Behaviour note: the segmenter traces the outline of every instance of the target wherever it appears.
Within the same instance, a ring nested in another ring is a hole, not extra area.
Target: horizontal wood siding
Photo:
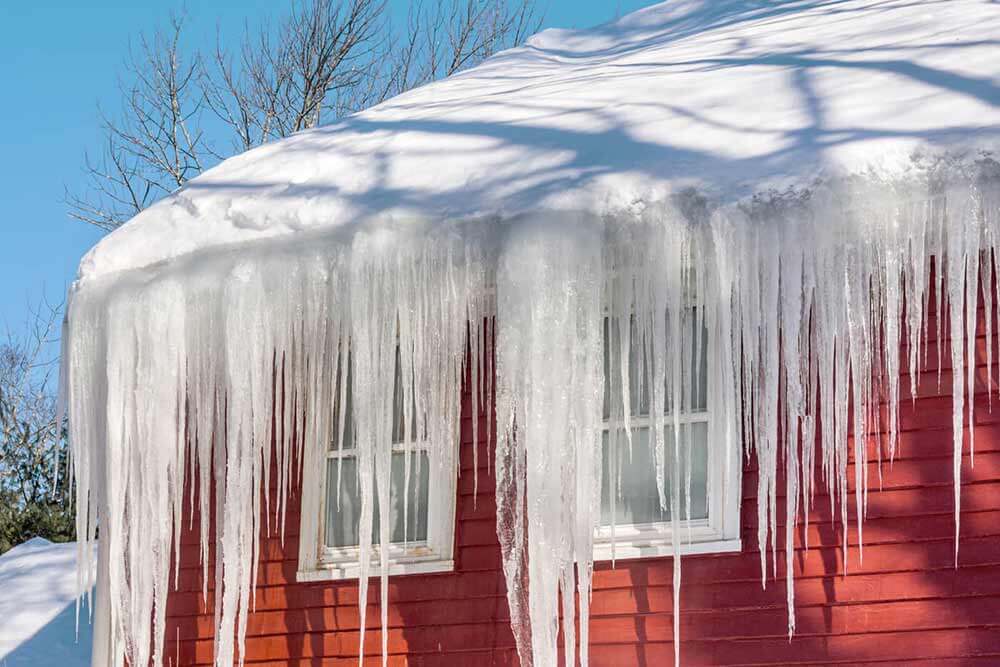
[[[946,667],[1000,664],[1000,408],[986,398],[985,336],[980,325],[975,466],[966,450],[963,460],[961,543],[958,569],[953,567],[950,363],[945,355],[939,388],[935,348],[931,345],[917,401],[903,400],[900,452],[894,464],[883,468],[881,485],[874,465],[867,472],[871,484],[862,560],[855,526],[848,527],[847,576],[844,572],[841,525],[831,519],[829,500],[821,486],[807,528],[799,527],[794,568],[797,632],[791,642],[787,639],[784,554],[779,545],[777,572],[762,589],[757,541],[756,461],[745,466],[742,512],[743,553],[686,557],[683,563],[681,630],[683,665],[922,664]],[[393,577],[389,583],[389,639],[390,665],[516,665],[495,527],[494,487],[486,445],[479,445],[478,497],[473,494],[471,400],[465,393],[454,573]],[[352,582],[296,583],[300,499],[292,494],[284,537],[264,540],[255,612],[249,618],[246,648],[248,665],[356,665],[359,633],[358,586]],[[665,665],[672,663],[672,566],[669,558],[597,564],[594,580],[590,656],[594,666]],[[213,638],[213,597],[202,600],[196,524],[182,536],[180,588],[169,597],[166,653],[173,665],[211,665]],[[379,585],[370,584],[365,664],[380,664]],[[908,398],[910,381],[905,371],[900,387]],[[784,517],[779,515],[779,539],[783,545]],[[874,440],[868,444],[870,458],[877,456]],[[480,415],[480,434],[487,430]]]

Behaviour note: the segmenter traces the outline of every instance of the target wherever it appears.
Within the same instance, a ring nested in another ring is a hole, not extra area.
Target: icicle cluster
[[[575,594],[579,595],[580,645],[587,646],[594,529],[599,516],[601,400],[603,396],[601,279],[603,262],[600,229],[591,219],[549,216],[544,222],[528,218],[516,224],[502,250],[497,275],[497,425],[500,436],[496,464],[498,531],[502,547],[511,617],[523,666],[555,664],[561,594],[564,620],[575,618]],[[577,651],[573,621],[563,623],[565,654],[570,661]]]
[[[182,519],[197,512],[200,517],[202,567],[208,557],[210,501],[216,498],[215,664],[239,664],[257,578],[260,537],[268,532],[284,533],[285,499],[297,475],[293,463],[321,456],[344,424],[346,385],[337,381],[351,358],[353,435],[358,454],[362,544],[372,544],[374,493],[378,487],[381,534],[376,536],[381,562],[388,563],[390,449],[397,354],[403,374],[404,443],[425,434],[442,466],[456,467],[460,414],[460,388],[465,372],[468,339],[481,340],[487,303],[486,262],[478,252],[489,244],[468,239],[463,228],[440,229],[429,239],[411,226],[404,231],[385,228],[358,233],[350,243],[310,244],[280,251],[251,249],[212,259],[196,258],[161,273],[124,278],[106,286],[89,286],[72,294],[64,343],[65,387],[77,484],[82,572],[89,572],[87,544],[101,534],[94,665],[163,664],[165,604],[173,570],[176,579]],[[278,505],[269,508],[271,461],[277,461]],[[361,578],[370,573],[370,551],[361,549]],[[360,587],[361,628],[365,627],[367,585]],[[183,503],[185,474],[195,492],[190,507]],[[387,568],[382,568],[382,600],[387,599]]]
[[[734,457],[756,455],[759,465],[757,499],[762,582],[777,565],[777,543],[784,541],[790,634],[795,628],[792,562],[796,525],[808,515],[818,483],[828,488],[832,512],[848,525],[848,458],[856,460],[854,489],[859,538],[868,490],[866,443],[871,432],[882,434],[889,459],[897,450],[901,368],[909,368],[911,396],[916,394],[929,295],[937,297],[938,326],[949,326],[953,372],[956,553],[964,424],[972,419],[977,304],[985,304],[987,334],[992,331],[1000,228],[1000,167],[985,159],[972,170],[893,184],[861,178],[801,194],[762,198],[738,207],[714,208],[695,192],[604,218],[566,213],[425,227],[387,225],[295,247],[243,249],[79,287],[72,296],[65,335],[64,377],[76,476],[83,564],[100,527],[98,638],[94,664],[162,664],[165,602],[184,514],[201,514],[202,561],[208,555],[210,498],[216,498],[216,665],[242,661],[241,649],[254,592],[260,533],[284,522],[284,499],[297,474],[292,462],[314,461],[343,427],[345,366],[350,358],[361,502],[361,544],[378,543],[380,563],[388,561],[389,516],[380,516],[380,533],[372,540],[374,493],[387,514],[393,397],[399,355],[407,442],[424,433],[442,464],[456,471],[461,385],[471,348],[474,403],[480,405],[487,385],[485,323],[496,317],[497,518],[513,626],[522,665],[556,665],[561,615],[565,658],[586,664],[594,532],[600,518],[603,423],[609,420],[608,447],[631,447],[630,409],[638,386],[647,392],[659,502],[674,524],[674,618],[678,619],[682,507],[690,507],[689,434],[681,420],[696,407],[711,414],[708,437],[728,477]],[[777,535],[778,477],[786,479],[784,536]],[[268,506],[271,460],[278,461],[278,505]],[[197,508],[183,505],[185,477],[194,490]],[[691,360],[708,368],[703,388]],[[740,480],[727,478],[717,494],[739,487]],[[369,555],[362,549],[361,578],[370,572]],[[992,348],[987,346],[988,382],[992,388]],[[367,587],[360,586],[363,629]]]

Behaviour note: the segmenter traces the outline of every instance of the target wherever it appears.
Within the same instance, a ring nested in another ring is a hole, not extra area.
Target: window
[[[455,512],[455,473],[434,461],[427,440],[418,439],[407,446],[403,443],[404,417],[399,359],[397,354],[390,484],[390,560],[390,575],[449,571],[453,569],[453,543]],[[304,470],[299,570],[299,581],[353,578],[358,577],[360,548],[359,529],[361,506],[358,479],[358,459],[350,417],[352,413],[351,374],[348,369],[344,405],[343,433],[334,438],[322,456],[307,453]],[[375,480],[373,544],[377,543],[379,527],[378,480]],[[371,546],[371,573],[379,572],[379,548]],[[334,424],[340,424],[340,416],[335,409],[333,418]]]
[[[720,419],[708,412],[714,388],[709,380],[714,346],[706,328],[693,309],[688,309],[680,329],[689,333],[681,345],[682,357],[690,360],[681,372],[681,390],[677,396],[668,376],[663,392],[663,414],[652,415],[651,405],[649,349],[643,354],[645,339],[632,320],[629,324],[628,350],[624,352],[620,324],[609,319],[605,323],[605,384],[600,526],[595,539],[595,560],[672,555],[670,503],[676,427],[680,435],[680,518],[682,553],[703,553],[739,550],[740,451],[737,445],[727,475]],[[665,448],[664,493],[668,508],[661,511],[652,436],[658,428]],[[628,363],[629,401],[627,426],[624,413],[621,366]]]

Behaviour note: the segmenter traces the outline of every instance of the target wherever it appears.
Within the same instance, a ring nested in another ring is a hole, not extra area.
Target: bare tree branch
[[[541,20],[532,1],[506,2],[502,0],[436,0],[432,3],[420,2],[412,5],[405,32],[395,38],[396,47],[386,77],[388,81],[386,96],[391,96],[476,65],[497,52],[520,44],[540,27]]]
[[[359,86],[370,76],[374,56],[385,33],[384,0],[315,0],[302,4],[295,4],[287,18],[275,28],[265,24],[254,34],[247,28],[239,54],[235,56],[218,45],[211,66],[202,70],[201,82],[207,105],[221,121],[232,129],[236,137],[235,148],[241,150],[318,125],[324,120],[324,112],[336,107],[327,102],[339,92]]]
[[[83,194],[66,193],[71,216],[106,230],[114,229],[197,174],[227,156],[361,110],[407,90],[474,65],[502,49],[521,43],[540,23],[532,0],[419,0],[413,3],[402,25],[393,25],[386,11],[386,0],[295,0],[284,20],[252,29],[247,25],[237,49],[228,50],[217,37],[215,50],[207,57],[183,51],[184,18],[172,17],[167,30],[141,40],[125,64],[125,81],[119,85],[123,107],[115,119],[102,115],[105,143],[96,161],[84,156],[88,185]],[[209,126],[215,129],[213,141],[207,139]]]
[[[167,31],[155,33],[150,39],[141,35],[138,48],[132,48],[124,65],[125,78],[118,83],[123,107],[117,117],[101,116],[106,141],[97,161],[85,155],[85,170],[89,186],[83,195],[67,194],[66,200],[72,217],[105,229],[114,229],[159,198],[173,191],[206,167],[206,158],[214,159],[201,129],[204,97],[198,86],[198,73],[201,67],[200,57],[196,52],[189,57],[184,55],[182,40],[185,20],[180,16],[172,16]]]
[[[47,356],[52,351],[61,308],[43,302],[31,310],[29,320],[21,334],[16,334],[8,327],[0,341],[0,552],[38,533],[50,538],[72,537],[72,509],[65,489],[59,489],[56,480],[64,476],[67,464],[63,425],[59,422],[54,394],[52,390],[56,360]]]

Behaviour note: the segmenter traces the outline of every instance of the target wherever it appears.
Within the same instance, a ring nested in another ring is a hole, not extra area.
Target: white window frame
[[[682,414],[676,418],[679,423],[707,423],[707,470],[708,518],[702,519],[680,520],[680,554],[685,555],[730,553],[741,551],[740,520],[740,506],[742,495],[742,469],[741,464],[742,446],[737,442],[733,442],[727,469],[725,458],[725,430],[722,419],[706,410]],[[601,561],[668,557],[673,555],[673,529],[670,521],[638,524],[616,523],[612,532],[612,526],[599,525],[594,536],[594,561]],[[629,426],[634,429],[669,426],[675,422],[675,415],[668,414],[657,420],[648,415],[629,416]],[[709,372],[706,406],[718,404],[712,397],[718,389],[711,380],[714,359],[712,352],[717,344],[710,331],[705,350]],[[602,425],[603,432],[616,428],[625,428],[624,420],[605,420]],[[600,502],[604,502],[603,493]]]
[[[436,448],[430,447],[428,442],[393,443],[392,454],[404,453],[409,448],[412,457],[428,452],[428,461],[421,464],[428,472],[427,539],[390,545],[389,576],[446,572],[453,571],[457,496],[457,466],[451,464],[458,458],[458,442],[452,443],[450,461],[437,461],[433,454]],[[325,542],[327,483],[327,461],[356,456],[356,449],[342,449],[326,446],[322,452],[317,452],[318,447],[306,445],[304,452],[299,557],[296,579],[300,582],[358,579],[360,572],[360,547],[328,547]],[[381,572],[379,546],[372,545],[369,575],[378,576]],[[417,508],[411,504],[410,512]]]
[[[679,417],[680,424],[702,422],[708,424],[708,472],[706,481],[708,493],[708,518],[702,519],[680,520],[680,551],[682,555],[740,552],[742,546],[740,536],[739,516],[741,492],[740,458],[742,449],[735,445],[730,464],[730,488],[726,488],[726,479],[722,438],[713,437],[714,425],[709,412],[696,412]],[[594,561],[668,557],[673,555],[672,527],[669,521],[640,524],[618,523],[614,526],[614,536],[610,525],[597,527],[594,543]],[[632,429],[651,427],[653,419],[644,416],[629,419]],[[672,422],[672,416],[665,419],[667,426]],[[605,422],[606,427],[616,425]]]

